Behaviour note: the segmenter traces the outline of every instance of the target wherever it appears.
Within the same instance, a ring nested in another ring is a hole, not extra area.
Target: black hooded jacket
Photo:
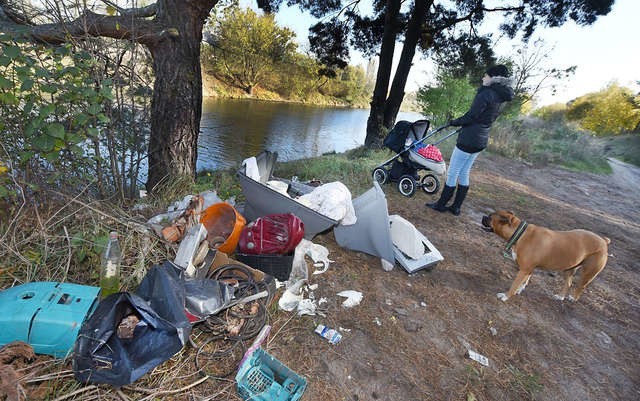
[[[487,86],[483,86],[479,88],[469,110],[462,116],[456,119],[450,121],[450,125],[463,127],[458,137],[456,146],[460,149],[468,153],[475,153],[481,151],[487,147],[490,127],[498,116],[501,109],[501,104],[514,98],[514,90],[509,86],[510,80],[507,78],[497,76],[491,78],[491,84]]]

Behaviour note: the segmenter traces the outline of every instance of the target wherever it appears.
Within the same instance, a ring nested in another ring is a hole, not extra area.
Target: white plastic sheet
[[[352,225],[356,223],[356,214],[353,206],[351,192],[342,182],[331,182],[318,187],[308,194],[303,195],[296,199],[300,203],[331,219],[339,221],[343,225]]]
[[[346,290],[338,293],[338,296],[346,297],[347,299],[343,301],[342,306],[346,308],[350,308],[359,305],[364,295],[360,292],[352,290]]]

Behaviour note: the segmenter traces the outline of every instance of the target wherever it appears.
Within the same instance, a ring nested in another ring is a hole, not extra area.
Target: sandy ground
[[[385,186],[390,214],[398,214],[413,222],[446,258],[431,271],[420,271],[409,276],[398,264],[392,272],[382,271],[378,258],[338,248],[331,233],[318,236],[313,240],[330,248],[331,270],[310,280],[320,286],[314,296],[330,299],[325,317],[295,317],[285,323],[274,321],[274,331],[281,331],[268,342],[267,350],[310,381],[303,400],[550,400],[640,400],[640,364],[637,357],[640,344],[640,289],[638,237],[640,233],[640,170],[614,161],[612,177],[573,172],[551,166],[540,168],[484,153],[473,170],[471,190],[460,217],[433,211],[423,205],[432,198],[420,192],[410,199],[400,195],[391,183]],[[497,209],[507,209],[534,224],[560,230],[583,228],[611,238],[609,263],[576,303],[556,301],[552,297],[561,286],[561,278],[537,270],[523,294],[504,303],[496,298],[497,292],[506,292],[516,274],[515,262],[502,257],[503,240],[480,229],[481,215]],[[318,322],[339,329],[345,337],[334,347],[311,332]],[[360,306],[344,309],[337,292],[349,289],[365,294]],[[489,358],[488,368],[466,356],[469,349]]]

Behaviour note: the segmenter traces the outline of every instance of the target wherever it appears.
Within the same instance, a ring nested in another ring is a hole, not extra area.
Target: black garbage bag
[[[83,383],[105,383],[118,387],[132,383],[154,367],[169,359],[184,347],[176,325],[164,319],[148,305],[145,300],[136,295],[122,292],[110,295],[101,302],[88,320],[83,324],[75,344],[73,360],[73,367],[76,379]],[[133,316],[136,322],[131,335],[122,336],[118,327],[124,319]]]
[[[75,344],[73,359],[73,368],[76,379],[83,383],[104,383],[119,387],[133,382],[180,351],[187,341],[191,331],[191,326],[184,312],[185,299],[184,286],[172,262],[164,262],[166,264],[154,266],[134,294],[124,292],[113,294],[102,300],[94,312],[83,324]],[[131,323],[127,328],[126,322]]]
[[[147,301],[150,307],[154,310],[164,319],[173,323],[178,330],[178,334],[183,345],[187,343],[191,330],[191,325],[185,313],[185,284],[182,269],[170,261],[166,261],[161,265],[157,265],[153,266],[144,278],[135,292],[139,296]]]

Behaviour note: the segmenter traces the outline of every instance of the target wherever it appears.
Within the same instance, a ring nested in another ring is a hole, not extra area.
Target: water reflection
[[[366,126],[369,110],[363,109],[325,108],[298,104],[210,98],[204,98],[200,137],[198,149],[198,170],[238,167],[243,159],[257,154],[265,149],[278,152],[280,161],[292,160],[320,155],[331,151],[342,152],[363,145],[366,133]],[[412,121],[422,118],[419,113],[400,113],[398,118]]]

